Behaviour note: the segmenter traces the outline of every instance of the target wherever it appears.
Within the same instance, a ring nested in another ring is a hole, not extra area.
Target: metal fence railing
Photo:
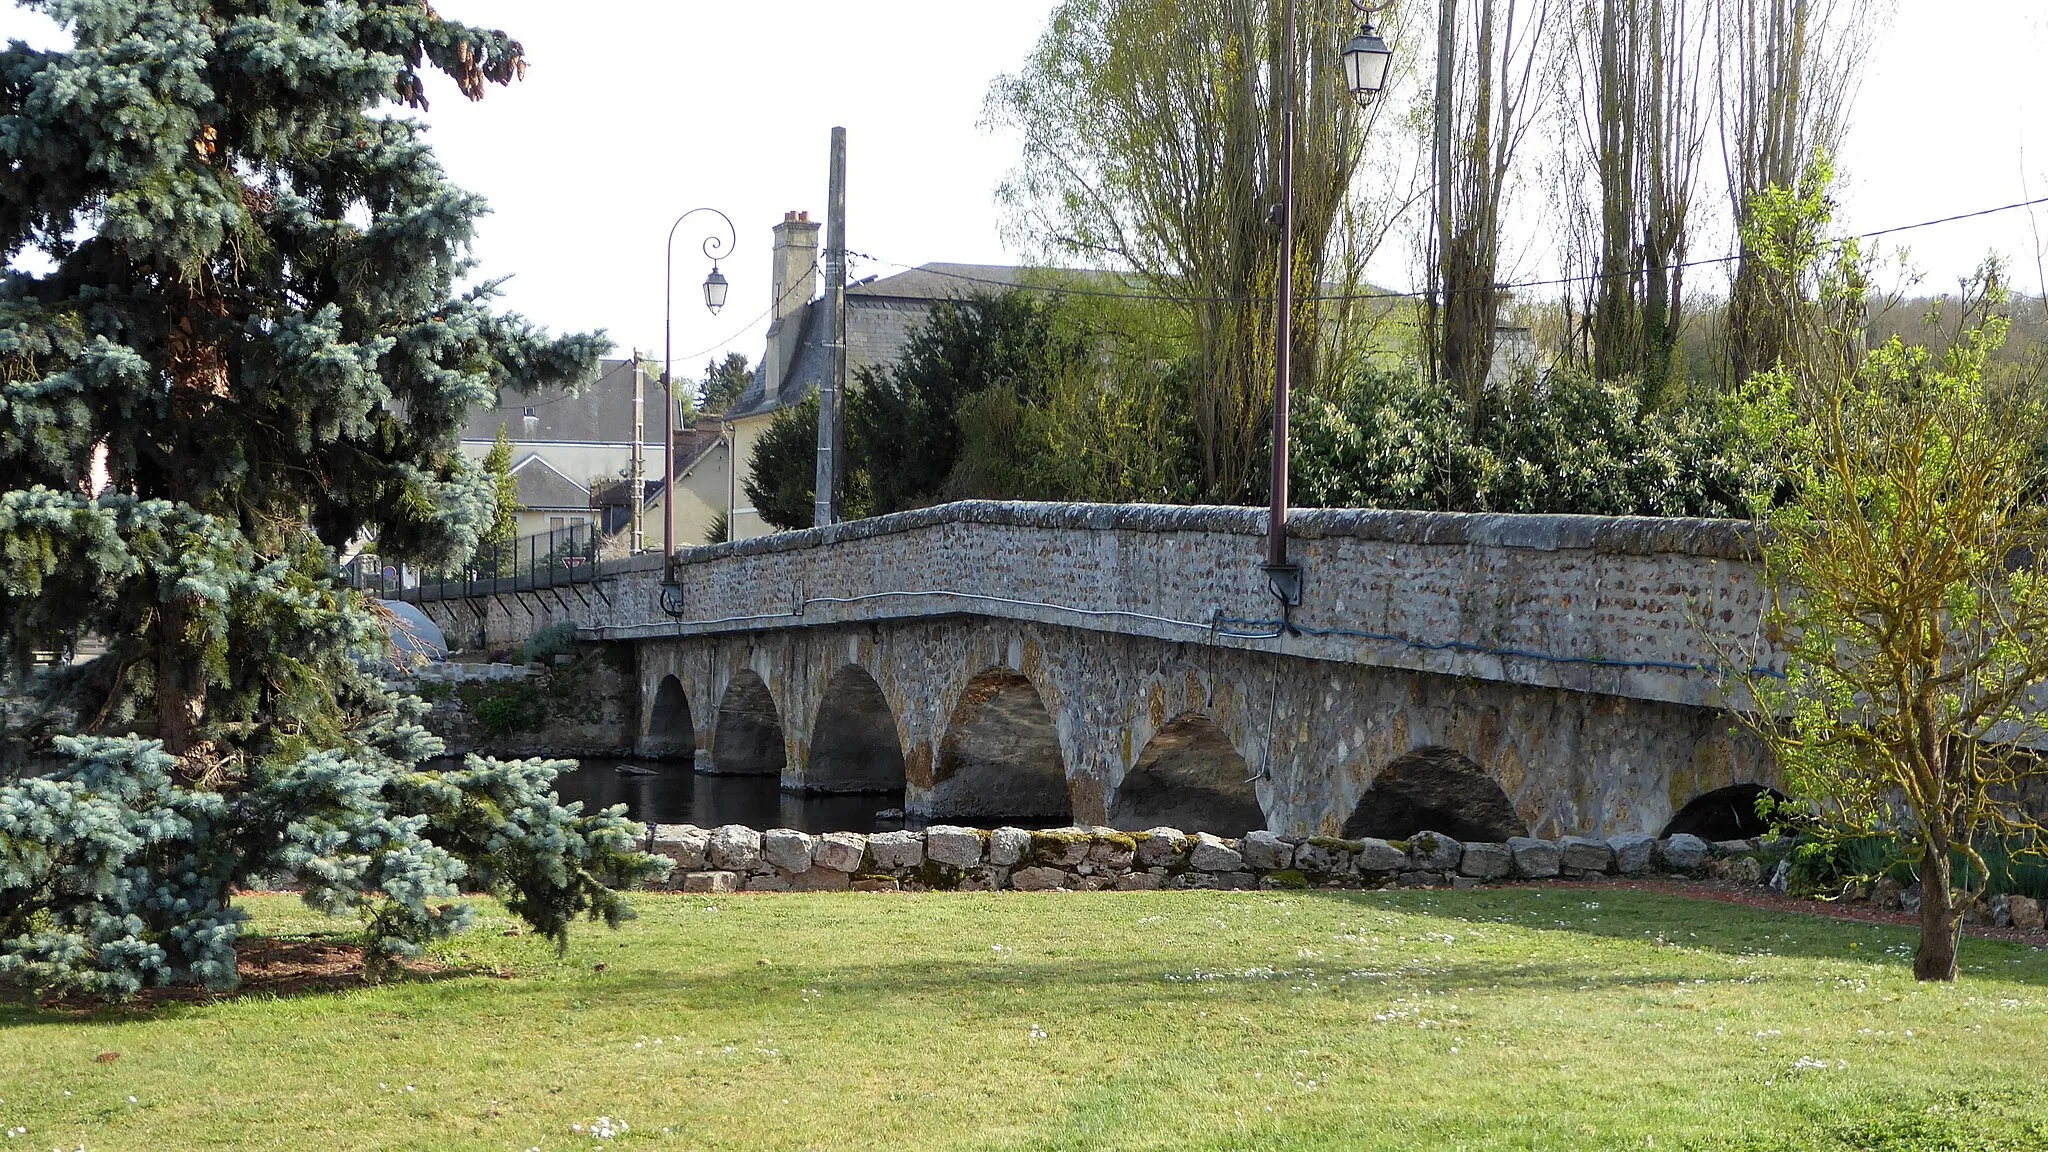
[[[600,539],[592,524],[579,524],[511,541],[482,544],[466,566],[452,570],[423,570],[387,562],[372,554],[358,555],[341,569],[347,585],[382,599],[411,600],[475,596],[552,588],[592,582],[597,578]]]

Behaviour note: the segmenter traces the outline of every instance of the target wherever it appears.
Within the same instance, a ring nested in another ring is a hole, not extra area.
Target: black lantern
[[[714,315],[720,312],[727,302],[729,283],[715,263],[713,269],[703,286],[705,300],[708,310]]]
[[[1385,87],[1393,53],[1392,49],[1368,24],[1362,27],[1346,46],[1342,54],[1348,87],[1361,106],[1369,106]]]

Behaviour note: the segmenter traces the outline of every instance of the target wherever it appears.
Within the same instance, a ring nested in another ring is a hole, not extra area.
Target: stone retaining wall
[[[689,825],[659,825],[652,829],[652,850],[677,863],[669,885],[687,892],[878,890],[1063,890],[1242,889],[1470,886],[1501,880],[1700,873],[1716,861],[1746,859],[1760,847],[1750,840],[1711,844],[1686,834],[1659,840],[1643,835],[1553,840],[1519,838],[1503,843],[1467,843],[1429,831],[1405,841],[1298,838],[1260,831],[1235,840],[1163,827],[1137,833],[1074,827],[1042,831],[935,826],[922,831],[808,834],[786,829],[760,831],[735,824],[708,830]]]
[[[744,826],[657,825],[650,829],[652,851],[676,862],[667,886],[688,893],[827,891],[1051,891],[1238,890],[1469,887],[1510,881],[1700,875],[1756,885],[1768,882],[1759,841],[1708,842],[1686,834],[1659,839],[1647,836],[1516,838],[1505,843],[1465,842],[1427,831],[1405,841],[1300,838],[1259,831],[1237,840],[1163,827],[1135,833],[1077,826],[1043,831],[936,826],[920,831],[808,834],[788,829],[757,830]],[[2043,933],[2044,904],[2028,897],[1999,895],[1970,908],[1969,923]],[[1918,893],[1883,880],[1844,894],[1886,910],[1916,910]]]

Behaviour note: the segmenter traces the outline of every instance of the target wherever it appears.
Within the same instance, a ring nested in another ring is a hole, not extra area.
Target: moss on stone
[[[1316,836],[1308,839],[1305,843],[1324,850],[1343,851],[1355,853],[1364,850],[1364,842],[1334,837]]]
[[[1030,832],[1030,842],[1023,861],[1023,865],[1039,865],[1058,866],[1057,861],[1066,855],[1069,849],[1080,845],[1084,850],[1093,843],[1093,835],[1084,831],[1058,831],[1036,830]]]
[[[1310,881],[1304,873],[1295,869],[1283,869],[1268,874],[1268,878],[1280,887],[1286,889],[1305,889],[1310,887]]]
[[[932,891],[951,891],[957,889],[964,875],[964,871],[956,867],[932,861],[928,859],[914,870],[913,879]]]
[[[1138,838],[1131,834],[1113,830],[1099,829],[1092,833],[1091,838],[1093,842],[1113,845],[1123,850],[1135,853],[1138,845]]]

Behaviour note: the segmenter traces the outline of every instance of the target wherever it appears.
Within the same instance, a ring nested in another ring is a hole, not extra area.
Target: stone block
[[[844,871],[816,865],[804,871],[794,874],[789,879],[790,890],[797,892],[845,891],[851,887],[851,875]]]
[[[1649,871],[1653,862],[1655,850],[1655,839],[1647,835],[1637,833],[1616,836],[1608,839],[1607,844],[1614,855],[1614,869],[1622,875],[1637,875]]]
[[[900,882],[893,877],[869,875],[851,878],[850,889],[859,892],[892,892],[901,890]]]
[[[1755,841],[1744,839],[1734,839],[1714,842],[1711,847],[1713,853],[1723,856],[1739,856],[1755,851],[1758,845]]]
[[[868,849],[877,870],[890,872],[919,867],[925,860],[925,843],[921,834],[911,831],[896,831],[873,834],[868,839]]]
[[[934,826],[925,830],[924,849],[925,855],[934,862],[960,868],[976,867],[982,862],[983,846],[979,833],[972,829],[950,826]]]
[[[1450,881],[1452,889],[1468,889],[1480,887],[1482,883],[1481,879],[1466,875],[1459,874],[1450,876]]]
[[[791,829],[771,829],[762,835],[761,857],[767,863],[792,874],[804,872],[812,866],[813,837]]]
[[[1030,845],[1030,833],[1024,829],[1012,827],[1002,827],[994,830],[991,834],[987,855],[988,863],[998,867],[1013,867],[1022,861]]]
[[[1402,870],[1409,862],[1409,857],[1386,840],[1375,838],[1367,838],[1356,842],[1357,846],[1354,852],[1353,869],[1360,874],[1387,874]]]
[[[1099,891],[1110,887],[1113,882],[1109,876],[1099,874],[1074,878],[1070,882],[1071,890],[1080,892]]]
[[[722,826],[711,833],[708,852],[708,861],[714,868],[735,871],[748,871],[761,863],[761,833],[751,828],[737,824]]]
[[[1244,871],[1233,871],[1213,874],[1218,889],[1245,891],[1257,889],[1259,878],[1252,873]]]
[[[1514,871],[1517,876],[1525,878],[1545,878],[1558,876],[1560,870],[1561,852],[1559,845],[1551,841],[1526,837],[1516,837],[1509,840],[1506,846],[1514,862]]]
[[[1142,867],[1171,867],[1180,862],[1187,849],[1187,836],[1178,829],[1161,827],[1148,830],[1139,840],[1136,855],[1137,864]]]
[[[1457,868],[1463,851],[1462,842],[1444,834],[1431,831],[1416,833],[1409,841],[1411,866],[1415,869],[1426,872],[1447,873]]]
[[[706,865],[710,835],[709,831],[689,825],[660,825],[655,828],[654,853],[674,861],[678,868],[686,871],[703,869]]]
[[[1070,869],[1086,860],[1088,852],[1093,845],[1093,836],[1088,830],[1070,826],[1059,828],[1035,831],[1030,834],[1030,845],[1025,858],[1030,864]]]
[[[1461,876],[1478,880],[1498,879],[1509,875],[1513,867],[1512,857],[1505,845],[1482,842],[1469,842],[1464,844],[1462,857],[1458,870]]]
[[[683,876],[681,888],[685,893],[730,893],[736,891],[741,876],[736,872],[720,870],[721,871],[698,871],[687,873]]]
[[[2013,928],[2028,931],[2041,931],[2044,926],[2044,915],[2041,903],[2033,898],[2017,895],[2010,898],[2008,910]]]
[[[812,844],[812,863],[817,867],[849,874],[860,871],[866,853],[867,837],[861,834],[848,832],[831,832],[817,837]]]
[[[1704,864],[1708,850],[1706,842],[1695,836],[1682,833],[1658,842],[1657,855],[1658,863],[1667,870],[1678,872],[1690,872],[1698,870]]]
[[[1197,834],[1195,845],[1190,856],[1190,865],[1196,870],[1209,873],[1225,873],[1241,871],[1245,862],[1234,842],[1205,832]]]
[[[1431,887],[1444,885],[1447,878],[1444,873],[1415,870],[1400,873],[1398,881],[1400,887],[1407,888]]]
[[[1087,857],[1088,861],[1107,871],[1120,872],[1131,868],[1135,858],[1136,840],[1130,834],[1106,829],[1096,831],[1094,843],[1090,846]]]
[[[1020,891],[1045,891],[1071,886],[1072,878],[1062,869],[1046,866],[1034,866],[1016,870],[1010,877],[1011,886]]]
[[[1260,830],[1248,833],[1243,839],[1239,848],[1245,867],[1258,871],[1276,871],[1292,867],[1295,848],[1294,842],[1269,831]]]
[[[1560,869],[1581,872],[1606,872],[1613,859],[1613,852],[1605,840],[1576,836],[1567,836],[1560,843]]]
[[[1305,873],[1317,876],[1341,876],[1350,874],[1353,868],[1353,853],[1331,841],[1325,840],[1321,842],[1309,841],[1303,843],[1296,849],[1296,867]],[[1398,858],[1405,861],[1405,856],[1396,854]]]
[[[792,888],[791,876],[784,874],[774,873],[747,876],[743,884],[743,890],[750,892],[789,892]]]
[[[1163,877],[1146,872],[1138,872],[1125,875],[1116,879],[1115,888],[1120,891],[1149,891],[1159,889],[1162,885]]]

